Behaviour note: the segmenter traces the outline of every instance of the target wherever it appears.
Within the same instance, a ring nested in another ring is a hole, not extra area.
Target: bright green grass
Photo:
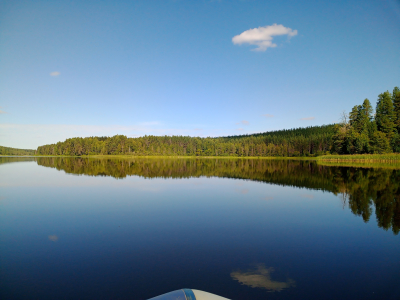
[[[398,153],[394,153],[390,154],[373,154],[351,155],[331,155],[321,156],[316,159],[319,161],[342,162],[366,162],[364,163],[373,162],[400,162],[400,154]]]

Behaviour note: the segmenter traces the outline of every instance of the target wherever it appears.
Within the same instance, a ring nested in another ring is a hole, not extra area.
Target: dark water
[[[0,273],[0,299],[145,299],[170,291],[186,287],[208,291],[232,299],[400,299],[400,170],[319,166],[314,162],[278,160],[186,159],[151,159],[111,160],[52,158],[0,158]]]

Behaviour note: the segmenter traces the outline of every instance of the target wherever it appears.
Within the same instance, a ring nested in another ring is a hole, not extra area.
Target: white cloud
[[[7,112],[0,110],[0,114],[3,114],[7,113]]]
[[[301,120],[313,120],[316,118],[314,117],[306,117],[304,118],[299,119]]]
[[[275,116],[271,114],[264,114],[263,116],[267,118],[271,118]]]
[[[60,72],[56,71],[53,72],[52,73],[51,71],[50,76],[55,76],[55,77],[60,75]]]
[[[275,23],[275,24],[268,26],[260,27],[247,30],[238,35],[237,35],[232,38],[232,42],[236,45],[236,44],[240,45],[245,44],[255,45],[258,47],[251,51],[264,51],[268,48],[278,46],[272,42],[274,36],[286,35],[290,38],[298,34],[298,31]]]
[[[235,130],[239,131],[243,131],[245,129],[241,128],[239,128]]]

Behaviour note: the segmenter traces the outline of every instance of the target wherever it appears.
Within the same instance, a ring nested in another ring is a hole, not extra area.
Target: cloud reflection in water
[[[266,289],[270,292],[275,292],[275,291],[279,292],[283,290],[291,287],[295,287],[295,281],[289,278],[288,278],[286,282],[275,281],[271,279],[271,275],[274,271],[274,268],[270,267],[271,268],[267,268],[262,264],[257,266],[256,270],[247,272],[237,271],[233,272],[230,274],[233,280],[238,280],[241,284],[249,286],[253,288],[262,288]]]
[[[57,242],[58,240],[58,236],[56,235],[49,235],[48,238],[50,241]]]

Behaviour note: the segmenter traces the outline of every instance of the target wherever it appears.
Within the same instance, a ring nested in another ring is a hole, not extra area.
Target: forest
[[[68,139],[64,142],[38,147],[37,154],[42,155],[71,155],[75,156],[88,155],[123,155],[146,156],[227,156],[238,157],[261,156],[311,156],[318,153],[325,154],[331,147],[334,126],[332,125],[303,128],[277,131],[263,134],[244,136],[221,137],[215,138],[208,137],[206,138],[183,136],[147,136],[135,138],[129,138],[123,135],[118,135],[111,137],[102,137],[74,138]]]
[[[267,132],[257,134],[207,138],[184,136],[147,136],[132,138],[122,135],[116,135],[112,137],[102,137],[72,138],[53,144],[37,147],[36,155],[60,155],[71,156],[94,155],[121,155],[144,156],[206,156],[255,157],[310,157],[331,154],[378,154],[400,152],[400,89],[396,86],[391,93],[387,91],[378,95],[375,112],[369,100],[365,99],[361,105],[356,105],[349,114],[343,114],[341,122],[337,124],[326,125]]]
[[[25,149],[21,149],[6,147],[0,146],[0,155],[15,155],[20,156],[33,155],[35,154],[35,150]]]

